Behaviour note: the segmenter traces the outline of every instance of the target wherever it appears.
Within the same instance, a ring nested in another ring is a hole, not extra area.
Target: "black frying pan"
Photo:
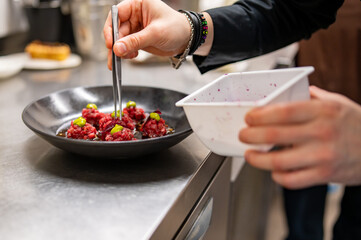
[[[162,112],[162,118],[164,118],[167,124],[175,129],[175,133],[167,135],[162,137],[150,139],[143,139],[135,141],[115,142],[92,141],[72,139],[56,136],[58,132],[70,126],[70,122],[80,116],[83,108],[89,103],[95,103],[98,107],[98,111],[109,113],[114,111],[112,86],[98,86],[96,87],[80,87],[56,92],[42,98],[28,105],[24,110],[22,114],[22,118],[24,122],[30,129],[53,145],[63,150],[83,155],[94,157],[117,158],[132,158],[151,153],[157,152],[170,147],[178,143],[192,133],[192,131],[182,108],[175,107],[175,103],[187,95],[182,93],[170,90],[149,87],[127,86],[122,87],[122,97],[124,104],[130,100],[137,102],[137,107],[141,107],[148,113],[158,109]]]

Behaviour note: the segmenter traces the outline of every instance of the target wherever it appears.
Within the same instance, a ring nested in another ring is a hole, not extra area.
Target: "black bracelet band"
[[[193,19],[198,23],[196,24],[195,25],[195,39],[194,43],[191,47],[191,49],[189,55],[193,55],[196,50],[197,50],[201,43],[201,32],[202,28],[201,24],[201,20],[198,14],[194,12],[190,11],[192,12],[190,12],[193,17],[192,19]]]
[[[189,55],[193,55],[196,50],[204,43],[208,33],[208,29],[207,22],[204,17],[202,13],[197,13],[192,11],[180,10],[178,11],[184,13],[191,19],[192,23],[193,21],[194,31],[194,40],[190,48]]]

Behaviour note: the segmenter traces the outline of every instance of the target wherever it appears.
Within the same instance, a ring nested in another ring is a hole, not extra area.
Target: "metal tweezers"
[[[121,58],[115,55],[114,50],[113,51],[114,44],[118,39],[118,9],[116,5],[113,5],[111,9],[112,21],[112,33],[113,37],[112,56],[112,67],[113,87],[114,109],[114,114],[116,119],[117,117],[117,104],[119,104],[119,108],[120,112],[119,117],[121,121],[122,115],[121,113],[122,109],[122,105],[121,84]]]

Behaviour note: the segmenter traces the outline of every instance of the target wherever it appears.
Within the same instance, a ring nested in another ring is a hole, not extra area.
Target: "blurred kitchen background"
[[[72,51],[81,54],[82,56],[100,60],[104,60],[106,56],[106,51],[102,34],[103,25],[111,5],[116,4],[118,1],[110,0],[102,0],[98,1],[90,0],[6,0],[0,2],[0,54],[3,55],[11,53],[23,51],[26,44],[34,40],[39,40],[45,42],[58,42],[65,43],[71,46]]]
[[[104,41],[102,31],[105,20],[111,5],[120,2],[116,0],[2,0],[0,3],[0,56],[23,51],[26,44],[34,40],[38,40],[46,42],[59,42],[69,44],[74,52],[78,53],[85,57],[98,60],[105,60],[107,52],[104,46]],[[176,9],[188,9],[192,10],[205,9],[220,6],[234,1],[216,0],[217,1],[203,0],[184,1],[178,0],[165,0],[166,3]]]

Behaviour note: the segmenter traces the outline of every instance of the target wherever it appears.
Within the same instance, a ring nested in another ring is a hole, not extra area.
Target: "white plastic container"
[[[189,122],[193,130],[207,148],[220,155],[239,157],[243,156],[246,149],[251,148],[255,148],[261,150],[268,150],[273,146],[265,145],[248,145],[240,142],[238,138],[239,130],[245,127],[244,117],[247,112],[255,107],[267,105],[275,103],[306,100],[310,98],[309,89],[308,75],[314,71],[314,67],[301,67],[295,68],[226,74],[177,102],[175,106],[183,107]]]

